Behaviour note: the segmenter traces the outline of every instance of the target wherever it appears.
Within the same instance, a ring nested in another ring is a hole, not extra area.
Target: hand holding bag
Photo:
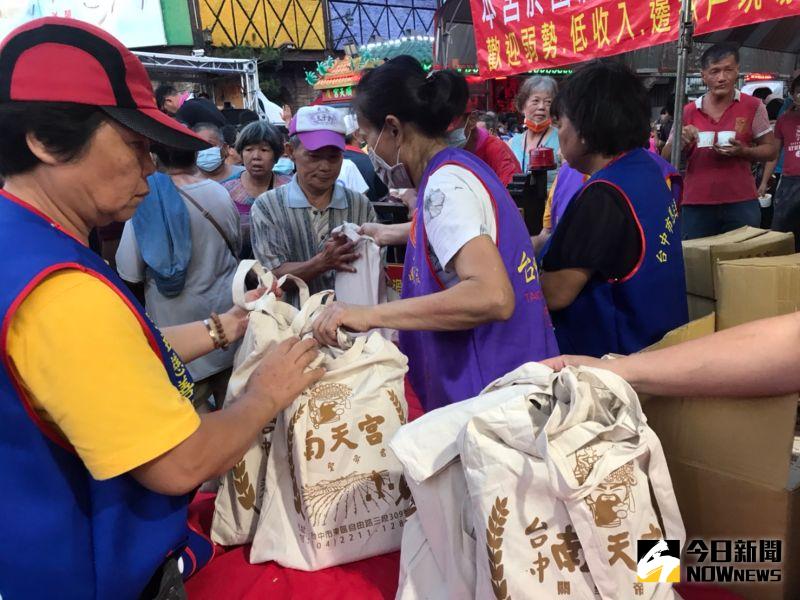
[[[269,291],[256,300],[249,302],[245,300],[245,279],[251,271],[257,275],[260,285],[272,291],[273,284],[283,285],[286,277],[276,282],[274,276],[254,260],[241,261],[232,283],[232,293],[235,305],[249,312],[247,331],[234,359],[234,368],[229,383],[223,410],[235,404],[244,392],[250,376],[267,352],[284,340],[297,335],[293,325],[299,311],[291,305],[281,301],[275,294]],[[221,477],[220,486],[217,493],[211,531],[212,540],[223,545],[236,545],[252,542],[265,493],[267,463],[275,421],[266,425],[253,445],[228,473]],[[305,302],[309,299],[308,287],[302,280],[292,277],[301,297]]]

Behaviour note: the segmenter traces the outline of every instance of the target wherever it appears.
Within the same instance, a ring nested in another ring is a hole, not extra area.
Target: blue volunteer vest
[[[9,324],[19,304],[47,274],[66,268],[79,269],[102,280],[121,296],[136,316],[155,353],[160,357],[173,384],[189,399],[194,388],[187,370],[115,272],[98,256],[25,204],[0,190],[0,239],[4,241],[0,262],[0,307],[3,368],[0,372],[0,471],[3,475],[0,502],[0,592],[5,599],[136,599],[160,565],[171,553],[182,559],[185,578],[211,557],[211,544],[197,544],[198,536],[187,528],[187,508],[190,496],[173,497],[151,492],[127,474],[103,481],[94,480],[72,447],[32,411],[13,373],[6,347]]]
[[[625,154],[591,177],[583,188],[602,182],[615,187],[627,200],[638,223],[642,242],[642,254],[636,267],[622,280],[605,281],[595,274],[570,306],[560,311],[551,313],[560,350],[566,354],[600,356],[610,353],[631,354],[659,341],[667,332],[688,322],[684,268],[677,201],[667,185],[661,168],[644,149],[636,149]]]

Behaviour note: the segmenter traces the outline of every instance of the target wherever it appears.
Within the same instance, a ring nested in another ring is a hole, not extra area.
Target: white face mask
[[[399,148],[397,155],[396,164],[391,166],[370,147],[368,150],[368,155],[377,176],[388,188],[414,188],[415,186],[404,164],[399,161]],[[384,129],[382,128],[375,145],[377,148]]]
[[[203,171],[207,173],[215,171],[222,163],[222,149],[213,145],[212,147],[199,151],[197,157],[197,166]]]

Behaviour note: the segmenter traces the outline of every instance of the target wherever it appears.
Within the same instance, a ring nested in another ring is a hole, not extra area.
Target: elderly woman
[[[426,411],[474,396],[492,381],[525,362],[542,359],[557,351],[550,321],[542,297],[531,240],[516,206],[498,177],[482,160],[466,150],[448,147],[445,135],[448,124],[465,110],[469,90],[463,77],[446,70],[427,75],[418,61],[408,56],[400,56],[363,75],[354,102],[360,129],[367,142],[375,171],[389,188],[415,188],[419,191],[412,225],[366,224],[362,230],[383,245],[407,243],[401,300],[375,306],[331,305],[315,322],[315,336],[326,343],[335,343],[337,327],[360,331],[383,327],[400,330],[400,345],[409,359],[409,377]]]
[[[659,340],[664,334],[688,321],[679,217],[675,197],[668,184],[664,162],[643,148],[650,132],[648,99],[640,80],[627,68],[617,63],[604,63],[597,61],[577,70],[562,86],[552,111],[558,117],[561,152],[572,169],[590,177],[571,198],[543,252],[541,284],[554,324],[560,349],[566,353],[599,356],[609,353],[633,353]]]
[[[0,170],[6,185],[0,192],[0,237],[7,248],[0,258],[0,318],[3,322],[0,379],[0,454],[4,489],[0,500],[0,576],[4,598],[153,598],[170,589],[170,597],[185,597],[180,580],[196,570],[201,548],[211,557],[210,543],[198,546],[185,521],[191,493],[204,481],[230,470],[268,422],[322,373],[304,370],[315,357],[314,342],[290,341],[264,357],[248,383],[246,395],[230,410],[199,416],[190,404],[193,385],[183,364],[241,338],[246,325],[245,313],[236,309],[207,320],[159,330],[113,270],[86,246],[90,230],[96,226],[129,219],[148,191],[147,176],[155,171],[149,151],[150,140],[195,151],[207,145],[157,108],[147,73],[135,56],[105,31],[80,21],[52,17],[32,21],[12,31],[0,46]],[[53,78],[53,72],[70,73],[68,78]]]
[[[227,189],[239,212],[243,244],[240,256],[244,258],[252,257],[252,251],[250,231],[250,212],[255,198],[265,192],[283,185],[291,181],[291,177],[274,173],[273,168],[284,151],[283,137],[278,129],[265,121],[255,121],[245,126],[239,134],[234,147],[235,151],[241,155],[245,169],[237,176],[222,183]]]
[[[552,148],[556,157],[557,162],[560,166],[559,145],[559,138],[557,129],[553,126],[550,114],[550,109],[558,89],[555,80],[550,77],[537,75],[527,79],[521,86],[516,99],[516,106],[518,111],[523,114],[525,127],[523,131],[513,136],[509,143],[524,172],[528,169],[531,150],[541,146]],[[556,175],[556,169],[548,172],[548,189],[552,185]]]

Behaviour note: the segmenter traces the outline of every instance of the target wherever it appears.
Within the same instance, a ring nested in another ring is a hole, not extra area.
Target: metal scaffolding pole
[[[692,20],[691,5],[691,0],[682,0],[681,12],[679,28],[678,55],[674,112],[674,136],[671,151],[671,162],[676,169],[680,168],[681,155],[682,151],[681,144],[681,136],[683,121],[683,108],[685,103],[686,81],[687,64],[689,55],[692,49],[692,41],[694,24]]]
[[[176,55],[134,51],[147,70],[164,73],[190,73],[224,75],[239,75],[242,94],[244,99],[244,107],[257,112],[262,119],[266,118],[266,113],[258,100],[258,95],[260,91],[257,64],[256,59],[236,59],[189,55]]]

